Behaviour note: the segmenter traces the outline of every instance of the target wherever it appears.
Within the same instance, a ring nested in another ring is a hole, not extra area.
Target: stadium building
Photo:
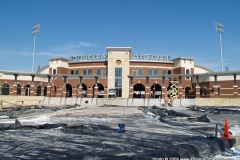
[[[194,59],[181,57],[173,58],[169,55],[141,54],[132,53],[131,47],[106,47],[106,54],[97,54],[72,56],[68,59],[64,58],[55,58],[49,59],[49,65],[42,68],[35,73],[28,73],[9,71],[0,71],[0,95],[13,95],[63,97],[73,97],[104,98],[114,97],[129,98],[161,98],[170,95],[176,98],[239,98],[240,94],[239,90],[240,82],[239,77],[240,71],[234,71],[214,72],[202,66],[195,65]]]

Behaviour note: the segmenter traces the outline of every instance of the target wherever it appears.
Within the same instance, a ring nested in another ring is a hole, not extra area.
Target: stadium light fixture
[[[221,71],[223,71],[223,66],[222,53],[222,45],[221,34],[224,33],[223,26],[223,25],[217,22],[215,24],[216,29],[219,33],[220,37],[220,50],[221,64]]]
[[[34,42],[33,51],[32,64],[32,72],[33,74],[34,66],[34,60],[35,50],[35,46],[36,42],[35,44],[36,38],[36,34],[39,32],[40,28],[40,24],[38,24],[33,27],[33,32],[32,33],[34,36]]]

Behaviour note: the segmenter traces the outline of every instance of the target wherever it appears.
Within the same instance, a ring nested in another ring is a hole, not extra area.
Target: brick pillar
[[[46,97],[51,97],[51,86],[47,86],[47,93]]]
[[[66,97],[67,92],[67,88],[64,86],[62,89],[62,97]]]
[[[162,88],[162,98],[166,97],[167,95],[166,91],[166,87],[164,85]]]
[[[98,87],[94,87],[94,98],[98,98]]]
[[[129,98],[133,98],[133,88],[132,85],[129,89]]]
[[[73,89],[72,87],[72,97],[76,97],[78,94],[77,95],[78,89],[74,87]]]
[[[13,95],[16,96],[17,94],[17,85],[14,84],[13,87]]]
[[[196,98],[200,98],[200,86],[196,86]]]
[[[62,97],[63,95],[62,96],[63,92],[63,88],[57,88],[56,93],[56,97]]]
[[[34,85],[31,85],[30,88],[30,96],[35,96],[35,89]]]
[[[93,88],[88,88],[87,95],[88,98],[92,98],[93,96]]]
[[[147,87],[145,89],[146,93],[145,91],[145,96],[146,98],[150,98],[150,89],[151,88]]]
[[[233,85],[233,97],[236,98],[238,97],[238,85]]]
[[[213,88],[214,92],[214,96],[212,97],[216,98],[220,95],[218,95],[218,90],[219,86],[218,85],[214,85]]]
[[[25,89],[23,85],[21,88],[21,96],[25,96]]]
[[[108,88],[105,87],[104,90],[104,98],[108,98]]]
[[[183,91],[183,87],[181,86],[179,86],[178,89],[178,98],[182,98]]]
[[[83,97],[82,90],[82,86],[79,86],[78,90],[79,89],[78,91],[80,92],[78,93],[79,97],[83,98],[81,97]]]

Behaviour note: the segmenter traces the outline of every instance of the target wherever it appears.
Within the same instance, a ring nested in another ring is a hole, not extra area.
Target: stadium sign
[[[148,54],[131,54],[131,60],[142,60],[159,61],[170,61],[171,59],[171,57],[166,55],[162,55]],[[76,61],[93,60],[106,60],[108,58],[108,54],[89,54],[91,55],[86,55],[72,56],[71,54],[70,59],[72,61]]]

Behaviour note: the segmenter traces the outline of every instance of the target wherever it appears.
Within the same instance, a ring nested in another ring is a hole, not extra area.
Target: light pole
[[[215,25],[216,29],[219,33],[220,37],[220,49],[221,63],[221,71],[223,71],[223,66],[222,53],[222,47],[221,34],[224,33],[223,26],[222,24],[216,22]]]
[[[34,60],[35,48],[35,44],[36,34],[39,32],[40,28],[40,24],[38,24],[33,27],[33,32],[32,33],[34,36],[34,41],[33,52],[33,56],[32,59],[33,57],[32,62],[32,72],[33,74],[34,66]]]

